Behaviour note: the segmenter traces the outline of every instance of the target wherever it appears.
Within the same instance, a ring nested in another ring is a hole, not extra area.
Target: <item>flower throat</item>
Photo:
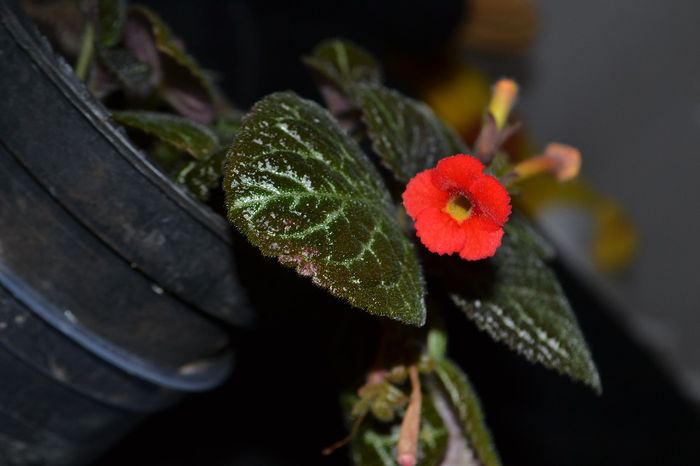
[[[460,194],[455,194],[450,199],[443,210],[443,212],[447,213],[459,223],[467,219],[471,214],[473,206],[470,200],[466,197]]]

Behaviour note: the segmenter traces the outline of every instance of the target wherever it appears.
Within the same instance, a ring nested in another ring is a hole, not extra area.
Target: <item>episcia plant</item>
[[[423,326],[426,322],[425,284],[431,277],[452,276],[449,298],[481,329],[529,359],[588,383],[596,392],[600,390],[599,377],[574,316],[546,260],[552,257],[551,247],[511,208],[510,195],[522,179],[545,171],[563,181],[577,175],[581,154],[572,147],[552,143],[542,154],[513,166],[499,148],[518,127],[507,120],[517,94],[517,84],[507,79],[497,82],[473,152],[423,104],[383,86],[379,65],[365,50],[336,39],[321,44],[303,61],[314,73],[329,110],[289,92],[272,94],[260,100],[246,117],[228,153],[224,181],[228,219],[265,255],[274,256],[331,293],[372,314],[393,319],[407,326]],[[480,464],[500,464],[467,376],[445,356],[446,332],[432,325],[418,342],[414,333],[390,326],[392,347],[407,348],[403,354],[377,355],[377,362],[367,370],[365,382],[348,401],[352,428],[353,458],[357,464]],[[418,250],[423,247],[438,255],[457,255],[460,260],[419,259]],[[372,154],[366,154],[360,143],[370,141]],[[409,384],[410,394],[399,388]]]
[[[349,436],[323,451],[326,455],[349,442],[355,464],[409,465],[466,464],[499,465],[500,461],[487,428],[478,398],[465,372],[447,356],[447,337],[438,300],[426,300],[426,288],[435,281],[454,307],[490,336],[530,360],[601,390],[598,373],[571,308],[548,264],[554,251],[517,210],[517,184],[525,178],[545,173],[563,182],[578,175],[580,152],[569,146],[552,142],[541,154],[513,165],[502,147],[520,126],[509,117],[519,89],[511,79],[497,81],[478,137],[471,149],[424,104],[385,86],[380,65],[365,49],[341,40],[324,41],[303,60],[316,81],[327,108],[287,91],[265,96],[245,115],[227,102],[208,73],[202,70],[153,11],[117,0],[97,2],[78,61],[78,70],[92,91],[114,110],[113,115],[165,170],[198,198],[225,213],[231,224],[265,255],[273,257],[354,308],[367,312],[381,330],[378,342],[363,342],[363,348],[374,353],[360,378],[339,395],[347,416]]]

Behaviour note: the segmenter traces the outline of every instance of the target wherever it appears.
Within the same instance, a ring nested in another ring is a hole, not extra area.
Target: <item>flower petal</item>
[[[496,179],[489,175],[481,175],[471,186],[468,196],[470,200],[475,207],[476,215],[482,218],[485,224],[492,224],[491,229],[486,225],[483,226],[490,230],[502,227],[507,221],[512,209],[510,202],[510,198],[504,186]]]
[[[500,245],[504,232],[502,228],[492,231],[484,228],[484,222],[480,218],[473,216],[463,222],[460,225],[464,235],[464,243],[459,252],[460,257],[467,260],[479,260],[493,256]]]
[[[510,198],[504,186],[492,176],[483,174],[484,166],[479,160],[468,155],[459,154],[441,160],[435,168],[419,173],[409,183],[403,195],[403,200],[407,213],[416,220],[415,227],[421,242],[432,252],[440,254],[451,254],[457,251],[461,257],[468,260],[478,260],[493,256],[501,241],[504,233],[502,228],[511,213]],[[445,208],[452,197],[457,194],[462,195],[469,199],[471,206],[465,215],[457,215],[452,211],[446,212]]]
[[[449,193],[441,190],[433,184],[431,173],[435,169],[429,169],[418,174],[410,180],[402,196],[404,206],[409,216],[415,219],[419,216],[424,209],[433,208],[440,210],[446,205],[449,199]]]
[[[465,243],[465,232],[450,215],[445,213],[440,210],[432,208],[428,208],[423,210],[417,220],[415,225],[418,236],[423,244],[432,252],[440,254],[451,254],[462,249]]]
[[[483,174],[484,165],[476,158],[468,155],[460,154],[445,158],[439,161],[436,167],[436,171],[433,179],[437,186],[452,193],[457,192],[465,193],[469,190],[471,185]]]

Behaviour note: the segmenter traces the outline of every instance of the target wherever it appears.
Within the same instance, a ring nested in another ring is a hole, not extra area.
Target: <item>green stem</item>
[[[86,26],[85,32],[83,37],[81,49],[75,69],[75,73],[82,81],[86,80],[88,68],[94,52],[94,37],[95,33],[92,24],[89,22]]]

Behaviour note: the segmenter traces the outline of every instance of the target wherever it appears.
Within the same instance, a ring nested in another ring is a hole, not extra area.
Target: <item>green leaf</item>
[[[444,359],[438,362],[433,374],[429,376],[428,391],[436,410],[442,418],[445,427],[449,434],[449,445],[444,460],[445,464],[479,464],[485,466],[497,466],[501,464],[489,432],[485,424],[480,403],[468,379],[457,366],[448,360]]]
[[[586,383],[599,393],[601,388],[599,375],[570,306],[552,270],[541,259],[550,254],[542,239],[533,235],[532,229],[518,217],[513,217],[505,226],[503,242],[493,258],[480,263],[464,264],[458,271],[462,284],[451,292],[450,296],[455,304],[484,331],[497,341],[501,341],[533,362],[537,362]]]
[[[510,236],[509,240],[523,245],[523,248],[536,254],[537,256],[545,261],[553,260],[556,256],[556,252],[552,245],[526,220],[520,214],[514,213],[511,217],[509,223],[506,224],[505,230]]]
[[[242,115],[233,114],[226,117],[219,118],[211,128],[221,142],[219,149],[215,150],[201,160],[190,160],[176,175],[177,181],[183,184],[191,194],[201,201],[205,202],[209,200],[212,190],[220,186],[220,181],[223,175],[228,149],[239,130],[242,124]]]
[[[99,22],[100,27],[99,40],[100,44],[104,47],[112,47],[121,41],[124,31],[126,16],[126,0],[98,0]]]
[[[219,118],[210,128],[216,133],[223,145],[230,146],[242,126],[244,115],[236,110],[233,109],[229,110],[230,115]]]
[[[112,49],[101,47],[97,47],[97,56],[99,61],[110,75],[114,76],[124,87],[128,93],[143,97],[147,95],[152,91],[151,74],[151,67],[148,63],[143,62],[130,52],[123,49]]]
[[[351,90],[352,85],[359,83],[371,83],[380,84],[382,80],[382,73],[380,65],[369,52],[350,42],[337,39],[325,41],[316,46],[311,56],[303,57],[302,61],[323,80],[328,82],[347,93]]]
[[[355,88],[374,151],[380,155],[383,163],[390,169],[399,180],[406,182],[423,170],[434,167],[441,158],[461,153],[468,153],[468,148],[455,132],[441,121],[426,104],[407,97],[396,91],[374,84],[358,84]]]
[[[382,423],[367,417],[363,422],[351,444],[352,455],[354,464],[365,466],[396,466],[396,447],[399,435],[401,419],[399,418],[390,423]],[[443,464],[443,459],[448,446],[448,432],[440,415],[436,409],[432,397],[424,396],[421,407],[421,424],[419,438],[418,465],[423,466],[437,466]]]
[[[179,171],[176,176],[177,181],[183,184],[192,195],[202,202],[209,201],[211,190],[219,186],[228,149],[223,147],[213,152],[200,161],[192,160]]]
[[[346,41],[336,39],[322,42],[314,50],[312,56],[305,56],[302,60],[315,78],[328,109],[338,120],[341,127],[349,132],[357,128],[360,123],[361,112],[354,96],[354,86],[359,83],[371,83],[380,84],[382,80],[382,72],[379,64],[370,53],[356,45]]]
[[[113,113],[114,120],[124,125],[146,132],[178,148],[188,152],[197,159],[202,159],[218,147],[219,143],[218,139],[212,131],[205,127],[183,118],[169,114],[141,111],[122,111]]]
[[[276,93],[258,102],[245,121],[229,153],[224,185],[226,193],[229,220],[267,255],[275,256],[284,264],[295,267],[299,274],[311,277],[314,283],[372,313],[420,326],[425,320],[423,281],[413,245],[403,233],[397,221],[394,206],[379,174],[354,140],[342,132],[329,113],[313,102],[301,98],[292,93]]]

